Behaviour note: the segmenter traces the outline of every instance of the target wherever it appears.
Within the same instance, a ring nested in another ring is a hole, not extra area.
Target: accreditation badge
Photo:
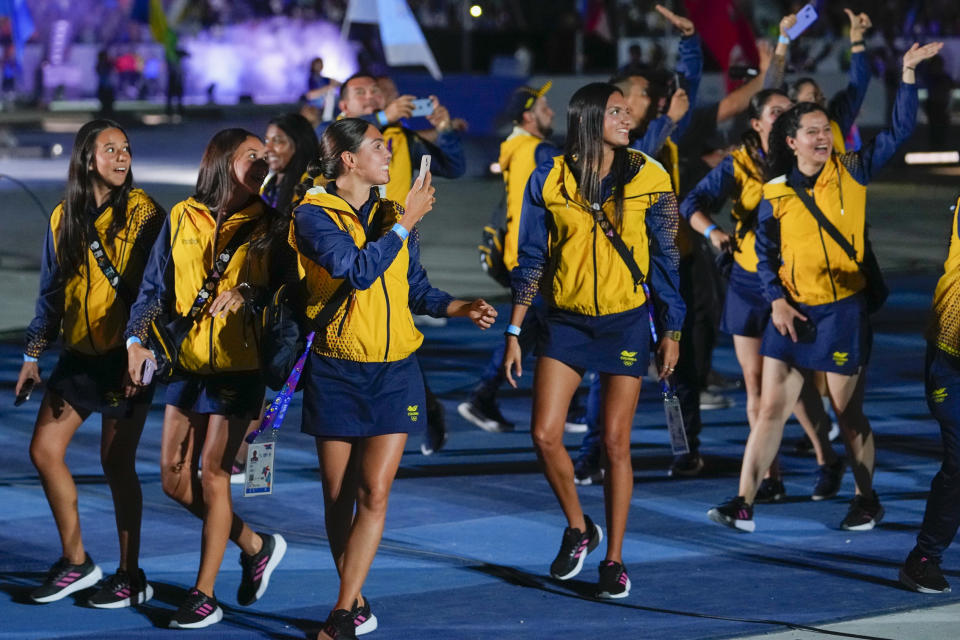
[[[272,441],[258,442],[249,445],[247,454],[245,470],[245,478],[243,496],[248,497],[271,494],[275,469],[276,440]]]

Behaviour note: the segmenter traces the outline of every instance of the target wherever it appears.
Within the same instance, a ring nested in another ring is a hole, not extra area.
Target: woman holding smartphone
[[[265,389],[260,377],[255,328],[256,315],[248,312],[251,305],[264,299],[286,275],[290,262],[285,241],[289,224],[259,198],[259,188],[267,173],[263,141],[243,128],[218,131],[208,144],[201,163],[194,196],[174,206],[156,242],[127,329],[128,366],[131,379],[139,385],[145,361],[154,361],[154,354],[142,344],[151,322],[164,314],[193,317],[192,325],[182,342],[176,371],[166,390],[161,452],[161,478],[164,492],[203,521],[200,564],[195,584],[169,624],[175,628],[202,628],[218,622],[224,616],[213,591],[228,539],[241,548],[242,578],[236,601],[246,607],[264,595],[271,575],[287,550],[283,536],[253,532],[233,511],[230,490],[230,468],[248,424],[261,410]]]
[[[429,171],[418,178],[406,197],[406,207],[380,197],[378,187],[389,182],[391,153],[378,129],[362,120],[348,117],[331,124],[321,137],[322,173],[330,181],[325,188],[311,187],[294,213],[293,235],[306,276],[306,314],[313,319],[326,304],[337,307],[331,322],[317,333],[305,371],[302,431],[316,437],[322,477],[326,532],[340,578],[338,598],[320,633],[320,639],[352,638],[375,629],[378,623],[361,591],[382,536],[389,494],[409,432],[421,429],[426,412],[423,380],[415,352],[424,339],[414,325],[411,313],[425,313],[435,317],[467,317],[484,330],[493,324],[497,312],[483,300],[463,301],[432,287],[419,261],[419,234],[413,226],[433,208],[434,194]]]
[[[41,379],[37,358],[63,332],[64,349],[48,381],[34,428],[29,454],[38,472],[60,536],[62,556],[51,568],[42,586],[30,593],[34,602],[49,603],[96,584],[103,574],[85,550],[81,536],[76,485],[65,462],[65,452],[78,428],[93,413],[101,413],[101,462],[113,498],[120,549],[118,568],[87,601],[90,606],[113,609],[142,603],[152,598],[153,590],[139,566],[142,495],[135,467],[136,452],[154,389],[135,387],[127,375],[123,331],[151,249],[165,213],[143,190],[133,188],[131,149],[127,136],[117,123],[101,119],[86,123],[77,134],[71,155],[65,199],[53,211],[43,247],[40,293],[36,305],[36,315],[28,329],[24,360],[14,393],[23,400]]]

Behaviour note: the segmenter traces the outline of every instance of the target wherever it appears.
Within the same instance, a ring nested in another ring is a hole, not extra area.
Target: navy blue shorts
[[[640,377],[646,374],[649,362],[651,337],[647,305],[619,313],[599,316],[588,316],[553,308],[548,311],[545,325],[535,351],[536,355],[550,357],[579,370],[592,370],[602,373]]]
[[[126,399],[123,387],[124,374],[127,370],[127,353],[125,348],[121,347],[100,355],[87,355],[67,350],[62,353],[48,381],[47,386],[84,417],[94,412],[100,412],[104,418],[119,419],[130,417],[137,405],[150,405],[156,385],[151,385],[132,398]]]
[[[812,306],[796,304],[796,308],[816,325],[816,338],[810,343],[793,343],[789,335],[781,336],[773,324],[769,323],[764,333],[761,348],[762,355],[778,359],[798,368],[852,375],[868,363],[872,342],[872,333],[863,295],[859,293],[836,302]]]
[[[304,390],[301,431],[317,437],[367,437],[395,433],[407,433],[424,429],[426,425],[426,406],[423,379],[419,364],[414,354],[397,362],[355,362],[311,353],[304,371]]]
[[[178,374],[167,386],[164,399],[165,403],[193,413],[222,415],[232,418],[245,418],[253,420],[259,416],[262,409],[265,390],[259,371],[246,372],[221,373],[209,375]]]
[[[757,273],[747,271],[735,262],[732,267],[719,330],[728,334],[749,337],[762,337],[769,321],[771,307],[762,294],[762,283]]]

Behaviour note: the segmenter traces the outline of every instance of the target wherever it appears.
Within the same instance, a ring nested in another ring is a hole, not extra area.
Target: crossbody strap
[[[242,225],[234,234],[215,260],[214,265],[205,278],[191,307],[186,316],[191,322],[196,321],[202,310],[209,300],[235,252],[244,242],[248,240],[254,228],[258,224],[259,220],[253,220]]]
[[[853,261],[862,269],[862,264],[857,258],[855,249],[852,245],[841,233],[832,222],[829,221],[818,207],[814,199],[807,192],[805,188],[799,187],[788,179],[787,183],[794,191],[820,225],[847,255]]]
[[[108,257],[103,243],[96,228],[93,216],[88,216],[87,236],[89,243],[89,248],[95,259],[97,264],[104,276],[120,298],[127,306],[131,306],[135,301],[135,293],[123,279]]]
[[[592,212],[594,219],[600,227],[604,234],[610,241],[614,248],[620,256],[630,272],[635,286],[643,283],[645,279],[645,275],[640,268],[631,252],[625,244],[622,238],[602,210],[598,205],[594,205]]]

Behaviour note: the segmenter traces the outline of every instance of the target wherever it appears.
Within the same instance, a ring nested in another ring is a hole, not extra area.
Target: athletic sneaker
[[[951,592],[950,584],[945,580],[938,561],[924,555],[915,549],[908,556],[903,566],[899,572],[899,579],[902,584],[910,589],[921,593],[934,594]]]
[[[601,528],[593,523],[591,519],[585,515],[586,533],[582,532],[578,529],[570,527],[565,529],[560,549],[550,568],[550,575],[554,578],[560,580],[567,580],[577,575],[581,571],[586,556],[598,546],[603,537]]]
[[[705,464],[704,460],[700,454],[691,452],[692,453],[683,454],[675,457],[668,472],[668,477],[694,477],[699,475],[704,468]]]
[[[761,483],[755,496],[754,503],[771,503],[781,501],[786,495],[785,487],[781,479],[764,478]]]
[[[429,393],[427,395],[427,421],[426,430],[421,445],[421,451],[423,455],[428,456],[441,450],[445,446],[447,439],[447,432],[445,424],[445,409],[438,399]]]
[[[582,486],[587,486],[597,484],[602,484],[604,477],[604,469],[599,465],[599,461],[596,456],[585,455],[578,458],[574,465],[574,484]]]
[[[503,416],[494,396],[485,396],[475,395],[465,402],[460,403],[457,408],[458,412],[464,419],[485,431],[495,433],[514,431],[515,425]]]
[[[753,532],[755,529],[755,523],[753,519],[753,509],[752,505],[746,503],[745,499],[741,496],[737,496],[720,505],[709,510],[707,515],[713,521],[719,524],[735,529],[746,532]]]
[[[864,531],[873,529],[882,519],[884,510],[875,491],[873,491],[872,496],[868,498],[858,494],[852,500],[847,514],[841,524],[841,529],[853,531]]]
[[[237,600],[240,605],[245,606],[252,604],[262,597],[268,587],[270,576],[285,554],[287,547],[285,540],[280,534],[269,535],[257,531],[263,542],[260,552],[250,556],[240,551],[240,562],[242,569],[242,578],[237,595]]]
[[[734,406],[734,401],[730,398],[726,396],[705,390],[702,390],[699,395],[699,407],[701,411],[715,410],[728,408]]]
[[[589,430],[585,408],[576,408],[572,405],[568,410],[564,425],[564,431],[567,433],[572,433],[576,434],[585,433]]]
[[[811,496],[811,500],[818,501],[832,498],[837,495],[841,486],[845,468],[845,459],[839,458],[832,464],[819,465],[816,474],[816,482]]]
[[[99,566],[94,564],[89,554],[85,554],[85,561],[81,564],[70,564],[66,558],[60,558],[49,570],[43,584],[30,594],[31,599],[39,603],[47,603],[59,600],[74,592],[93,586],[102,578],[102,572]]]
[[[240,485],[245,483],[245,463],[234,461],[231,470],[230,484],[235,485]]]
[[[196,589],[192,589],[169,623],[169,628],[184,629],[198,629],[212,625],[222,620],[223,612],[214,596],[208,596]]]
[[[377,629],[378,623],[376,616],[372,614],[369,599],[365,598],[362,606],[355,599],[351,612],[353,616],[354,624],[354,632],[356,636],[364,635]]]
[[[598,589],[596,597],[601,598],[623,598],[628,596],[631,587],[631,583],[626,570],[623,564],[612,561],[605,561],[600,563],[599,568],[599,572]]]
[[[153,587],[147,581],[142,569],[138,570],[136,580],[127,571],[118,569],[116,573],[108,577],[94,594],[87,601],[90,606],[98,608],[121,608],[141,604],[151,599],[154,593]]]
[[[324,624],[319,638],[324,639],[336,640],[353,639],[357,637],[355,629],[356,629],[354,616],[353,612],[343,609],[336,609],[330,613]]]

